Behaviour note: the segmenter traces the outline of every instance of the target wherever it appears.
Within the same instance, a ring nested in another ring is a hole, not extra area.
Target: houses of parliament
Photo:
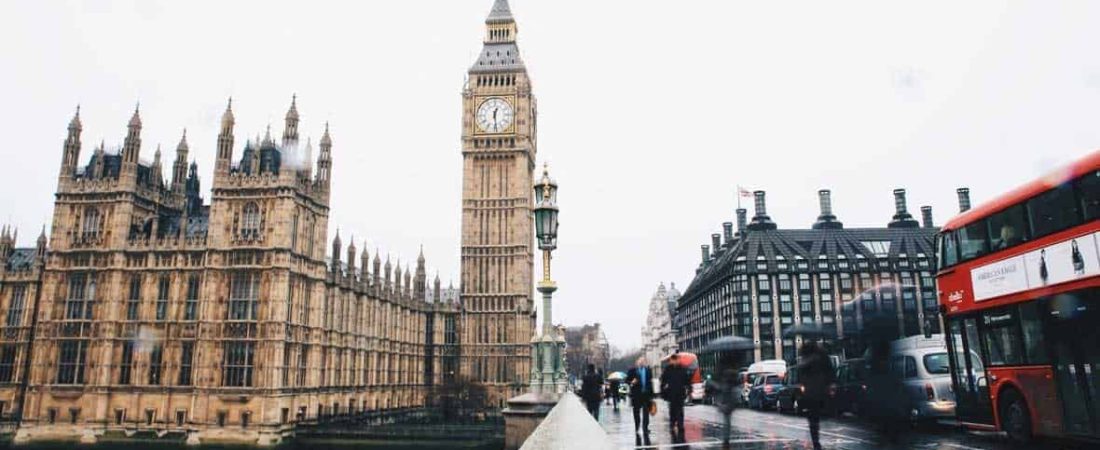
[[[188,160],[194,136],[181,135],[172,162],[163,161],[159,147],[150,162],[143,161],[142,116],[135,108],[120,148],[85,151],[79,108],[69,123],[63,145],[51,226],[42,232],[33,248],[18,248],[15,230],[0,231],[0,412],[16,442],[61,439],[94,442],[103,435],[177,434],[191,443],[239,442],[272,445],[293,434],[298,427],[331,419],[393,414],[437,407],[437,389],[460,378],[486,387],[485,406],[500,408],[506,399],[525,392],[531,375],[529,343],[534,330],[532,188],[536,151],[536,103],[515,39],[517,27],[506,0],[496,0],[488,17],[483,50],[470,69],[463,90],[461,283],[457,297],[442,292],[438,278],[429,283],[422,251],[414,267],[403,267],[328,233],[332,168],[338,156],[327,123],[314,158],[312,144],[301,145],[297,99],[291,101],[280,136],[238,141],[232,102],[227,103],[213,144],[216,157],[208,200],[204,198],[197,165]]]

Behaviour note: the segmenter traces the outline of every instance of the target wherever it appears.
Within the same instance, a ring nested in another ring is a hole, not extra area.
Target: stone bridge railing
[[[616,448],[611,438],[598,423],[588,412],[577,396],[571,393],[567,393],[562,395],[557,403],[545,418],[524,442],[520,450],[562,450],[583,448],[589,450],[610,450]]]

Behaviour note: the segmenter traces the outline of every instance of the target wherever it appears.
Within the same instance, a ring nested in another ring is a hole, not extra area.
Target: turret
[[[426,295],[427,281],[426,275],[425,260],[423,252],[423,247],[421,246],[417,261],[416,272],[413,285],[413,297],[418,300],[423,301]]]
[[[216,177],[220,177],[228,175],[232,163],[234,138],[233,131],[235,120],[232,111],[232,97],[228,101],[226,109],[222,116],[220,130],[217,141],[217,146],[215,170]]]
[[[173,165],[172,188],[173,193],[177,195],[183,195],[184,193],[188,167],[187,161],[188,159],[189,147],[186,138],[186,129],[184,129],[179,143],[176,150],[176,158]]]
[[[349,241],[349,245],[347,249],[347,275],[349,279],[354,281],[355,277],[355,266],[356,248],[354,244],[354,236],[351,237],[353,238]]]
[[[401,265],[400,260],[398,260],[396,267],[394,288],[393,291],[396,298],[402,298],[404,293],[402,281],[403,277],[403,273]]]
[[[285,117],[285,125],[283,137],[283,148],[288,149],[294,147],[298,141],[298,131],[299,115],[296,106],[296,94],[292,96],[292,102],[288,111]]]
[[[163,178],[161,158],[161,149],[158,144],[154,154],[154,158],[151,169],[151,177],[150,182],[152,186],[159,187],[163,185]]]
[[[317,167],[316,183],[319,188],[327,192],[329,188],[331,180],[331,171],[332,163],[331,152],[332,142],[329,130],[329,126],[326,122],[325,130],[320,142],[320,154],[318,158]]]
[[[11,234],[10,227],[5,225],[0,231],[0,268],[6,266],[6,261],[10,256],[14,249],[14,240]]]
[[[376,246],[376,249],[372,267],[373,279],[372,284],[376,293],[378,289],[382,287],[381,283],[382,279],[381,262],[378,250]]]
[[[142,124],[137,106],[127,126],[128,129],[121,153],[121,161],[120,178],[128,181],[132,180],[136,182],[138,161],[141,145],[140,135]]]
[[[410,298],[412,292],[411,271],[410,267],[406,266],[404,274],[404,285],[403,296],[406,298]]]
[[[369,252],[367,248],[366,240],[364,240],[363,246],[363,250],[360,256],[360,268],[359,266],[360,274],[360,281],[364,288],[369,286],[370,282],[368,276],[368,270],[370,261],[369,256]]]
[[[36,241],[36,262],[41,265],[45,265],[45,260],[47,249],[47,244],[46,229],[44,224],[42,230]]]
[[[387,294],[389,294],[392,288],[392,269],[389,256],[387,257],[384,268],[384,278],[383,291]]]
[[[440,303],[442,299],[441,296],[441,284],[438,272],[437,273],[434,280],[433,287],[433,298],[435,302]]]
[[[332,270],[338,279],[340,272],[340,254],[342,246],[338,228],[336,234],[333,240],[332,245]]]
[[[68,126],[68,133],[63,146],[63,156],[60,174],[61,178],[71,178],[74,174],[78,163],[81,144],[80,137],[82,130],[82,124],[79,116],[80,108],[78,104],[75,113]]]

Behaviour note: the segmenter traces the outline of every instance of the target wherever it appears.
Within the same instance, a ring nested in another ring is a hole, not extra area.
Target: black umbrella
[[[805,338],[818,338],[825,337],[826,332],[822,326],[815,322],[802,322],[791,326],[786,329],[783,334],[783,337],[788,338],[794,337],[794,335],[801,335]]]
[[[748,350],[754,350],[756,346],[752,339],[738,336],[723,336],[711,341],[705,346],[704,351],[709,352],[739,351]]]

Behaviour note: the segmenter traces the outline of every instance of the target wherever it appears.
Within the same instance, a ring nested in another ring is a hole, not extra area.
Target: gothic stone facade
[[[506,0],[496,0],[486,23],[487,30],[482,51],[468,73],[468,82],[463,91],[463,180],[461,269],[462,335],[462,372],[488,388],[489,403],[502,407],[507,399],[525,393],[531,377],[530,339],[534,334],[535,311],[532,298],[533,276],[533,174],[537,146],[536,131],[537,105],[529,78],[516,43],[517,26]]]
[[[140,160],[142,121],[135,109],[120,151],[107,151],[101,143],[85,166],[79,166],[82,127],[78,113],[71,121],[64,145],[48,248],[43,234],[36,249],[17,249],[6,229],[0,239],[0,318],[0,404],[6,416],[20,418],[16,441],[78,438],[91,442],[104,433],[157,432],[186,436],[189,442],[231,441],[271,444],[292,433],[299,423],[402,412],[426,406],[432,388],[457,373],[458,305],[425,301],[427,285],[423,254],[413,272],[358,252],[351,242],[344,260],[338,232],[328,260],[326,250],[333,144],[326,124],[314,170],[311,145],[299,146],[298,110],[292,101],[280,145],[269,136],[246,142],[241,159],[234,160],[234,119],[230,102],[220,122],[211,202],[203,204],[195,164],[189,166],[186,134],[180,141],[167,185],[163,180],[159,148],[150,164]]]
[[[642,353],[650,364],[654,365],[659,373],[663,368],[659,361],[677,350],[677,341],[675,331],[673,327],[673,318],[681,294],[677,289],[674,282],[668,290],[662,282],[650,300],[646,321],[641,333],[642,339]]]

